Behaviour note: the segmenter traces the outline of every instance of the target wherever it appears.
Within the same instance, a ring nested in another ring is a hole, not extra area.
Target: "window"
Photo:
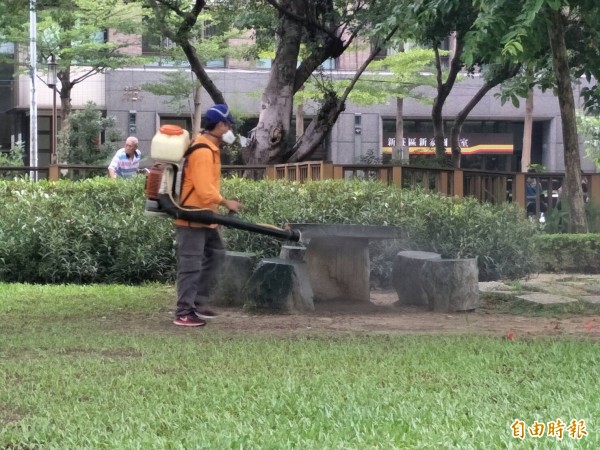
[[[450,51],[450,37],[446,37],[440,44],[439,49],[445,51]],[[443,56],[440,57],[442,67],[446,68],[449,67],[450,61],[450,54]]]
[[[91,34],[91,40],[97,43],[107,43],[108,41],[108,30],[104,29],[106,30],[101,30]]]
[[[265,57],[263,58],[259,58],[256,60],[256,64],[257,68],[262,69],[271,69],[273,60],[271,58]]]
[[[327,60],[322,63],[320,67],[325,70],[335,70],[336,68],[336,60],[333,58],[328,58]]]
[[[388,57],[388,49],[384,47],[383,47],[376,55],[373,60],[375,61],[384,59],[387,55]],[[371,45],[371,52],[374,51],[377,44],[374,42],[372,42]]]
[[[206,62],[204,67],[211,68],[225,68],[226,66],[226,62],[225,58],[217,58],[219,59],[214,59]]]
[[[9,55],[14,55],[14,43],[0,43],[0,54]]]
[[[13,88],[15,81],[14,77],[15,71],[15,66],[12,64],[4,63],[0,62],[0,147],[1,145],[0,151],[11,149],[10,135],[14,133],[12,126],[15,120],[14,117],[9,115],[5,112],[13,108]]]
[[[176,66],[189,67],[189,62],[185,59],[176,61],[172,55],[172,51],[177,45],[175,42],[168,38],[155,33],[147,32],[142,35],[142,55],[152,57],[154,61],[146,65],[155,66],[164,66],[169,67]],[[226,58],[217,58],[205,62],[204,66],[208,68],[222,68],[226,67]],[[202,27],[202,39],[210,38],[214,33],[213,27]]]
[[[150,33],[146,33],[142,35],[142,55],[153,57],[153,62],[148,64],[152,66],[172,66],[177,65],[184,66],[188,65],[187,61],[183,61],[176,64],[170,54],[171,50],[177,45],[171,40],[158,34]]]
[[[219,32],[218,27],[214,25],[214,24],[207,20],[203,20],[201,26],[202,24],[201,35],[203,40],[211,38],[217,36]]]

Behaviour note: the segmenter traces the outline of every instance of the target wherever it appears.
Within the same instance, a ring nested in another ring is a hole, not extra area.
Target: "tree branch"
[[[369,56],[357,70],[350,83],[346,88],[341,96],[336,98],[334,92],[330,92],[326,93],[323,105],[309,126],[308,130],[294,146],[287,162],[295,162],[303,160],[312,154],[325,137],[327,132],[331,129],[331,125],[336,121],[339,115],[345,108],[345,101],[363,72],[382,49],[381,45],[377,45],[371,52]],[[388,42],[398,30],[398,26],[390,32],[382,42]],[[307,134],[310,138],[306,138]]]
[[[98,73],[102,72],[105,68],[106,67],[96,67],[98,68],[91,69],[86,73],[81,76],[74,79],[70,82],[74,85],[81,82],[90,77]]]
[[[354,76],[350,84],[346,88],[344,92],[340,98],[340,100],[345,102],[346,99],[354,87],[356,83],[362,74],[377,55],[383,48],[381,44],[389,41],[398,30],[399,28],[397,25],[385,38],[382,42],[378,43],[378,44],[371,52],[368,57],[363,63],[357,71]]]
[[[517,75],[521,67],[521,64],[512,64],[507,62],[496,74],[485,83],[469,101],[461,111],[456,116],[451,131],[451,141],[452,161],[454,167],[460,167],[460,162],[461,150],[459,142],[463,124],[470,113],[486,94],[492,89],[507,80]]]
[[[322,32],[328,36],[333,39],[340,39],[337,35],[319,23],[311,20],[306,17],[302,17],[290,11],[289,9],[284,7],[275,0],[264,0],[269,4],[275,8],[279,13],[285,15],[291,19],[301,24],[306,28],[313,27]],[[294,1],[299,1],[297,0],[291,0]]]
[[[362,24],[353,31],[345,42],[341,42],[341,38],[337,37],[336,40],[342,44],[335,52],[331,52],[330,48],[326,46],[320,48],[302,61],[296,72],[296,77],[294,83],[294,93],[300,89],[318,66],[329,57],[337,57],[345,51],[353,41],[364,26]]]
[[[196,76],[198,80],[215,103],[226,103],[223,95],[206,72],[199,59],[195,48],[190,42],[189,33],[196,23],[198,16],[206,5],[206,1],[202,0],[196,0],[192,9],[190,12],[183,11],[165,0],[148,0],[155,14],[162,34],[178,44],[183,51],[190,65],[191,69]],[[159,6],[159,4],[164,6],[177,14],[182,20],[176,32],[168,29],[165,25],[166,22],[164,13]]]

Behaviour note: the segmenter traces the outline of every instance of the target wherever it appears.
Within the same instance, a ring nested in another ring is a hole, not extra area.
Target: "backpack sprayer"
[[[282,229],[272,225],[264,224],[256,224],[244,221],[230,215],[225,216],[214,212],[208,209],[200,209],[180,206],[181,200],[180,196],[183,179],[183,173],[186,159],[185,154],[187,150],[194,151],[194,146],[190,147],[190,137],[187,131],[176,125],[163,125],[152,139],[151,148],[151,158],[156,162],[147,175],[145,187],[146,200],[145,207],[145,213],[149,215],[168,217],[204,224],[217,224],[253,232],[291,241],[300,241],[300,231],[289,228]]]

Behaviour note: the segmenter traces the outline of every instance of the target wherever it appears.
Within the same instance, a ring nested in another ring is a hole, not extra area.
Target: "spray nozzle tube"
[[[162,211],[174,218],[207,225],[212,224],[222,225],[234,228],[271,236],[281,239],[298,242],[301,236],[299,231],[291,228],[280,228],[272,225],[264,224],[256,224],[244,221],[236,217],[232,214],[224,215],[219,214],[207,209],[198,209],[182,208],[174,202],[170,194],[160,194],[159,203]]]

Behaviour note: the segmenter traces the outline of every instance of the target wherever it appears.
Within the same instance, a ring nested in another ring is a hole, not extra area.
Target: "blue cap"
[[[224,104],[216,104],[207,110],[205,114],[205,122],[208,123],[215,124],[221,122],[229,124],[234,124],[234,119],[229,110],[228,106]]]

